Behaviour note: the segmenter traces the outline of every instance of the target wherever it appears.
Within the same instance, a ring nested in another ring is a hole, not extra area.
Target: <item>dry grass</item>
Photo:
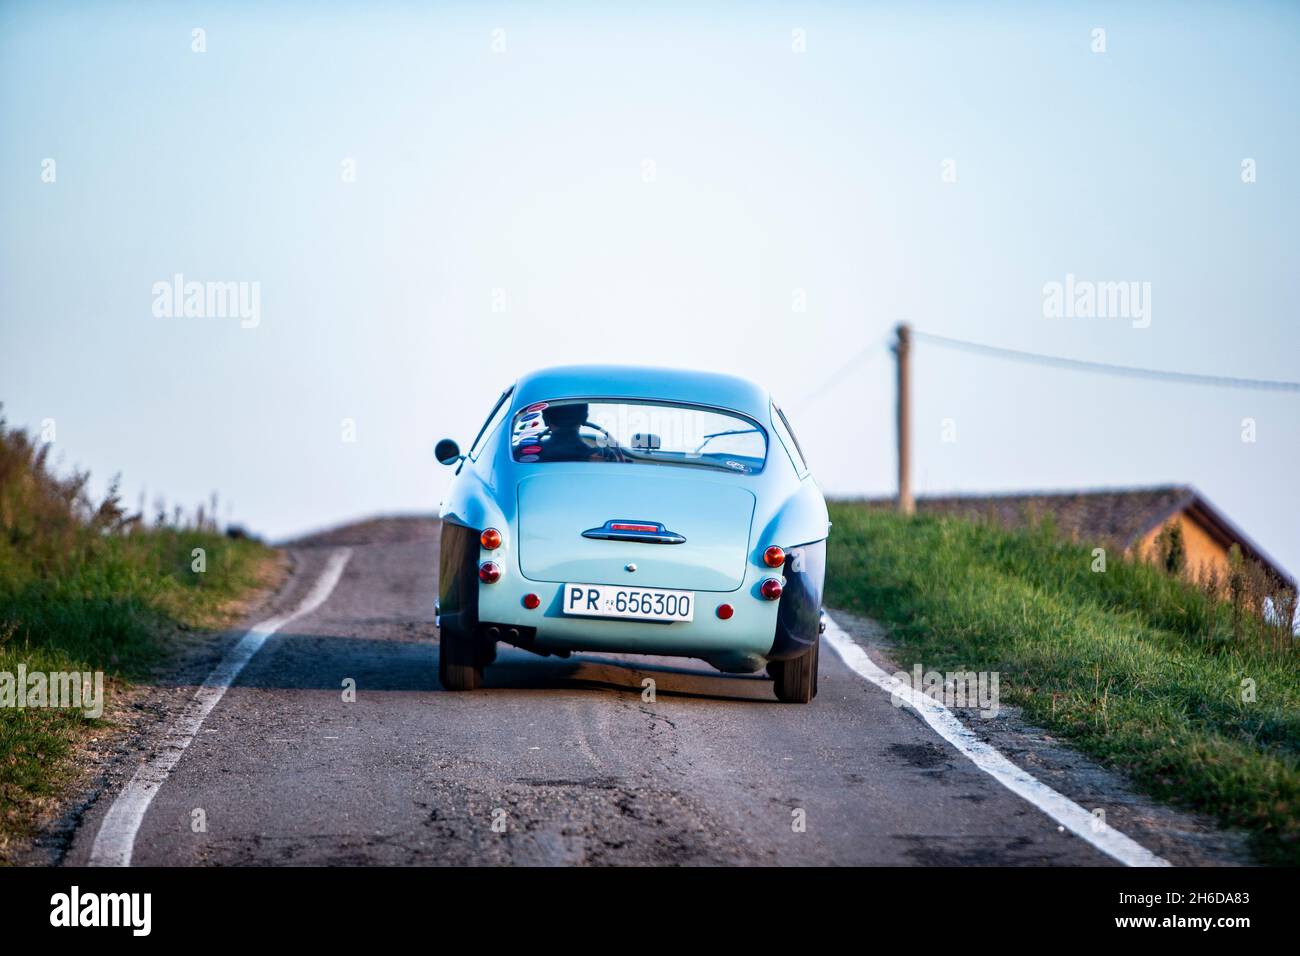
[[[106,697],[121,693],[133,681],[150,675],[177,646],[178,637],[225,626],[242,601],[275,571],[275,552],[256,541],[222,536],[202,508],[188,521],[175,512],[151,523],[122,509],[115,485],[102,502],[89,500],[84,471],[60,477],[48,465],[48,448],[21,430],[10,429],[0,417],[0,673],[16,674],[21,664],[29,672],[103,672]],[[107,730],[105,719],[88,719],[80,709],[0,707],[0,856],[30,832],[35,820],[68,785],[78,745]],[[201,551],[207,567],[195,571],[196,548]]]

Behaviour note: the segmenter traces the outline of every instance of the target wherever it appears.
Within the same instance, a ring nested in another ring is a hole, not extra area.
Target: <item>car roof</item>
[[[572,398],[617,398],[655,400],[706,405],[738,411],[760,420],[766,420],[770,399],[767,390],[745,378],[713,372],[652,367],[611,365],[574,365],[540,369],[520,378],[516,386],[515,407],[525,406],[534,402]]]

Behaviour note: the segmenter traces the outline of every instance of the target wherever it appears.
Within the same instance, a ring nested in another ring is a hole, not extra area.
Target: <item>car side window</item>
[[[774,427],[779,439],[786,450],[799,477],[803,478],[808,472],[808,467],[800,446],[782,410],[773,403],[772,407]]]
[[[469,458],[476,461],[483,449],[501,421],[505,418],[509,408],[508,400],[513,391],[513,385],[502,393],[475,439],[469,451]]]

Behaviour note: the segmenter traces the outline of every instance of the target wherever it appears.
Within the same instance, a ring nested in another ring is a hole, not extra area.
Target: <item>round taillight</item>
[[[760,591],[763,597],[769,600],[776,600],[781,597],[783,590],[782,582],[778,579],[774,578],[768,578],[763,581],[760,587]]]
[[[785,562],[785,553],[782,548],[774,545],[767,548],[764,553],[764,563],[768,566],[774,568],[781,567]]]
[[[716,614],[719,619],[726,620],[730,619],[734,613],[734,608],[729,604],[724,603],[718,606],[716,610]]]
[[[501,567],[494,562],[489,561],[481,564],[478,572],[480,580],[485,583],[493,583],[500,579],[501,575]]]
[[[496,528],[487,528],[482,531],[480,537],[480,542],[483,549],[490,550],[494,550],[500,547],[502,540],[502,535]]]
[[[538,595],[534,593],[528,593],[523,597],[522,602],[524,607],[530,610],[535,609],[540,606],[540,599]]]

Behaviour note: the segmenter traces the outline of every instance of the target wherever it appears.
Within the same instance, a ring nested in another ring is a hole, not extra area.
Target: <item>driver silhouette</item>
[[[543,460],[554,461],[586,461],[602,457],[600,450],[583,439],[578,431],[587,420],[589,409],[588,403],[571,403],[560,405],[550,405],[541,412],[548,431],[541,443]]]

